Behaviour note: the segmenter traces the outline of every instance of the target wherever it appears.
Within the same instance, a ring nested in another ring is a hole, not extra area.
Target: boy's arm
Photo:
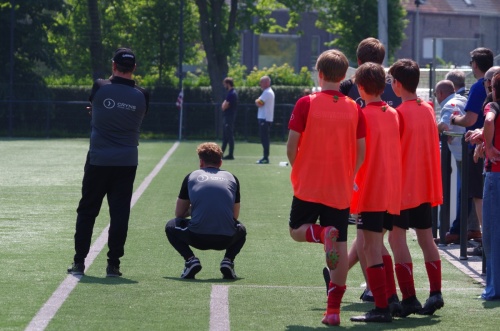
[[[355,175],[363,163],[365,158],[365,153],[366,149],[365,138],[363,137],[364,138],[357,139],[357,150]]]
[[[293,130],[289,130],[289,135],[287,143],[287,155],[290,165],[293,166],[297,153],[299,141],[302,134],[298,132]]]

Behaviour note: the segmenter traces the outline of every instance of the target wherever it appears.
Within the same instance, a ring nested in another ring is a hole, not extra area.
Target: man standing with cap
[[[85,268],[85,259],[90,250],[91,240],[95,220],[99,213],[105,195],[107,196],[110,217],[106,277],[117,277],[123,275],[120,271],[120,259],[124,254],[124,247],[127,235],[130,212],[130,206],[138,160],[138,146],[141,123],[148,110],[149,102],[149,93],[135,84],[132,75],[136,67],[135,55],[130,48],[118,48],[115,53],[112,61],[112,76],[108,79],[99,79],[94,82],[89,100],[92,106],[91,113],[91,128],[90,145],[84,169],[84,174],[82,184],[82,196],[77,209],[76,231],[74,236],[75,242],[75,252],[73,264],[66,271],[74,275],[83,275]]]

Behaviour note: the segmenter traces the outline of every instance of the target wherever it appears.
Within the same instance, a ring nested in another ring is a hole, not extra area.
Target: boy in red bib
[[[440,256],[432,235],[432,219],[431,208],[441,204],[443,200],[440,160],[440,151],[437,127],[433,107],[418,97],[416,91],[419,81],[420,72],[418,65],[414,60],[402,59],[394,63],[389,70],[392,80],[392,86],[396,95],[401,96],[403,102],[397,109],[402,119],[403,127],[401,138],[402,162],[402,191],[400,216],[395,217],[389,240],[394,256],[396,274],[402,295],[403,318],[413,313],[431,315],[444,304],[441,292],[441,265]],[[414,228],[417,236],[418,242],[423,252],[427,274],[430,284],[430,295],[423,308],[417,298],[414,284],[412,260],[406,239],[406,231],[410,228]]]
[[[329,285],[327,310],[322,322],[328,325],[340,325],[340,303],[345,292],[348,267],[347,252],[347,234],[349,210],[355,173],[363,162],[365,145],[365,128],[364,117],[358,105],[351,99],[339,92],[340,83],[345,77],[348,67],[348,61],[344,54],[337,50],[327,50],[320,55],[316,64],[321,91],[301,98],[295,106],[289,122],[289,135],[287,145],[287,156],[292,167],[291,180],[294,192],[289,222],[291,238],[299,242],[324,243],[327,264],[330,269],[331,281]]]
[[[386,75],[382,65],[368,62],[358,68],[355,75],[355,80],[360,95],[367,104],[362,110],[366,120],[366,154],[364,162],[356,175],[354,195],[351,204],[351,212],[360,215],[361,219],[356,228],[362,231],[363,242],[362,253],[366,261],[366,272],[368,285],[374,295],[375,308],[364,315],[352,317],[351,321],[364,322],[392,322],[392,313],[396,314],[395,310],[400,308],[397,296],[391,258],[383,243],[386,230],[392,230],[392,223],[393,215],[399,215],[401,196],[401,153],[399,117],[395,109],[380,99],[386,85]]]

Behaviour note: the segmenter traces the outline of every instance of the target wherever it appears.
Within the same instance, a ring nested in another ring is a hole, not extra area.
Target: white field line
[[[210,322],[209,331],[230,331],[229,304],[229,295],[228,297],[229,287],[249,288],[266,289],[312,289],[310,290],[324,289],[324,287],[310,286],[286,286],[264,285],[212,285],[212,289],[210,297]],[[469,288],[447,288],[442,291],[444,292],[453,292],[474,291],[478,291],[478,287],[473,287]],[[429,288],[416,288],[416,290],[423,291],[427,290]]]
[[[45,329],[74,288],[75,288],[82,276],[78,276],[68,275],[52,295],[45,303],[34,317],[24,331],[41,331]],[[133,207],[156,176],[179,145],[179,142],[175,142],[168,152],[163,157],[148,176],[147,176],[134,193],[131,200],[131,209]],[[103,248],[107,241],[109,227],[109,223],[101,233],[95,242],[91,247],[85,262],[86,266],[85,272],[88,269]]]
[[[229,305],[228,296],[229,286],[225,285],[213,285],[210,300],[210,322],[209,331],[230,331],[229,312]]]

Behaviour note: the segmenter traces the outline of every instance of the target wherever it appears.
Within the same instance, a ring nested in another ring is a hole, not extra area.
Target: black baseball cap
[[[120,48],[116,50],[112,60],[117,64],[126,68],[133,68],[135,65],[135,55],[131,49],[127,48]]]

